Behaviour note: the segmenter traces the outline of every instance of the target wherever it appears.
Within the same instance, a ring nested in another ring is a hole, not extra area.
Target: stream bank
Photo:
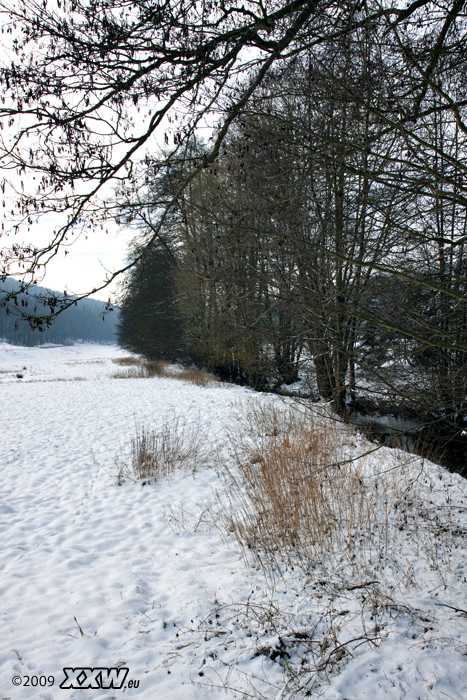
[[[451,423],[449,427],[439,421],[434,422],[431,416],[408,409],[376,410],[368,410],[368,406],[359,404],[347,419],[349,423],[355,425],[369,439],[389,447],[397,447],[429,459],[466,478],[467,478],[467,431]]]

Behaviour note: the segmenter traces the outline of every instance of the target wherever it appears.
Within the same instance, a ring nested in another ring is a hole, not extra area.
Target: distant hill
[[[116,333],[116,328],[119,312],[118,306],[103,316],[106,306],[105,302],[89,299],[78,301],[75,305],[64,311],[53,321],[50,327],[43,330],[31,329],[29,323],[15,315],[15,303],[11,300],[6,307],[1,305],[3,293],[18,290],[20,286],[19,282],[11,278],[6,278],[0,285],[0,339],[18,345],[31,346],[42,345],[47,343],[62,344],[71,344],[75,342],[92,342],[104,344],[113,344],[117,342]],[[30,309],[39,315],[47,315],[51,312],[48,307],[37,301],[36,296],[62,295],[42,287],[32,286],[27,293],[19,294],[17,298],[18,308]]]

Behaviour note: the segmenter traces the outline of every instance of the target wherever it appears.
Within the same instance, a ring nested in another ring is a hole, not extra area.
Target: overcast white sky
[[[99,231],[83,233],[76,237],[73,243],[65,248],[61,248],[57,256],[48,263],[45,277],[39,280],[39,285],[61,293],[65,291],[71,294],[83,294],[101,285],[105,280],[107,271],[112,272],[122,267],[125,262],[128,244],[134,235],[134,231],[121,229],[109,222],[108,228],[109,233]],[[61,222],[58,217],[45,216],[31,226],[28,234],[23,228],[21,242],[39,246],[48,244],[52,238],[54,229],[58,228]],[[108,301],[109,293],[114,293],[117,286],[117,281],[107,288],[93,295],[92,298]],[[11,245],[11,239],[2,241],[3,245],[7,246]]]
[[[90,236],[86,241],[82,235],[69,249],[68,256],[62,250],[55,259],[49,263],[47,273],[42,284],[55,291],[67,291],[74,294],[80,294],[88,291],[93,288],[100,286],[106,277],[106,271],[114,271],[122,266],[126,253],[126,241],[123,234],[117,235],[100,233]],[[96,299],[108,300],[109,292],[115,291],[115,282],[107,289],[92,295]]]
[[[68,254],[62,249],[58,254],[48,265],[45,277],[41,285],[62,293],[65,289],[71,294],[81,294],[101,285],[105,279],[107,271],[113,271],[122,267],[126,256],[127,246],[134,233],[130,231],[118,230],[116,226],[109,226],[109,233],[100,232],[89,233],[87,239],[82,233],[73,244],[67,248]],[[116,288],[116,283],[93,295],[94,298],[106,301],[109,297],[109,291],[114,292]],[[49,222],[45,218],[39,225],[44,230]],[[30,236],[33,242],[34,236]]]

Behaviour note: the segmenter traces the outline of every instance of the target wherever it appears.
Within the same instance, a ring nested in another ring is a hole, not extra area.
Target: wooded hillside
[[[46,299],[53,300],[54,294],[42,287],[32,286],[25,292],[18,295],[9,303],[0,304],[0,338],[15,345],[33,346],[47,343],[68,344],[78,341],[101,343],[116,343],[116,324],[118,320],[118,307],[106,313],[106,304],[102,301],[87,299],[78,301],[55,318],[49,326],[45,323],[41,324],[41,329],[34,327],[10,310],[9,305],[36,313],[40,316],[45,316],[53,314],[53,308]],[[7,278],[0,286],[5,293],[19,290],[20,284],[14,280]]]

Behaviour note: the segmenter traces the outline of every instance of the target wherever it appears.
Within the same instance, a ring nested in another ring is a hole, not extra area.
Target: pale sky
[[[54,291],[79,295],[89,291],[101,285],[106,277],[106,270],[111,272],[122,267],[125,261],[128,244],[134,235],[134,231],[121,229],[109,222],[109,233],[98,231],[88,233],[86,237],[83,233],[77,237],[73,244],[61,249],[56,257],[48,263],[45,277],[39,284]],[[26,242],[35,245],[45,245],[52,237],[53,230],[59,222],[55,217],[47,216],[31,226],[29,236]],[[113,283],[111,286],[91,296],[93,298],[107,301],[110,292],[115,292],[117,284]],[[26,234],[22,232],[25,239]]]
[[[100,232],[90,233],[87,240],[82,234],[68,249],[67,256],[62,249],[53,261],[48,264],[45,278],[41,284],[53,290],[62,292],[66,289],[70,294],[81,294],[101,285],[106,276],[106,271],[113,271],[123,266],[126,255],[127,245],[133,234],[130,230],[126,235],[124,231],[117,233],[111,231],[107,234]],[[113,283],[110,287],[92,295],[92,298],[100,299],[106,301],[109,297],[109,291],[114,292],[117,284]]]

